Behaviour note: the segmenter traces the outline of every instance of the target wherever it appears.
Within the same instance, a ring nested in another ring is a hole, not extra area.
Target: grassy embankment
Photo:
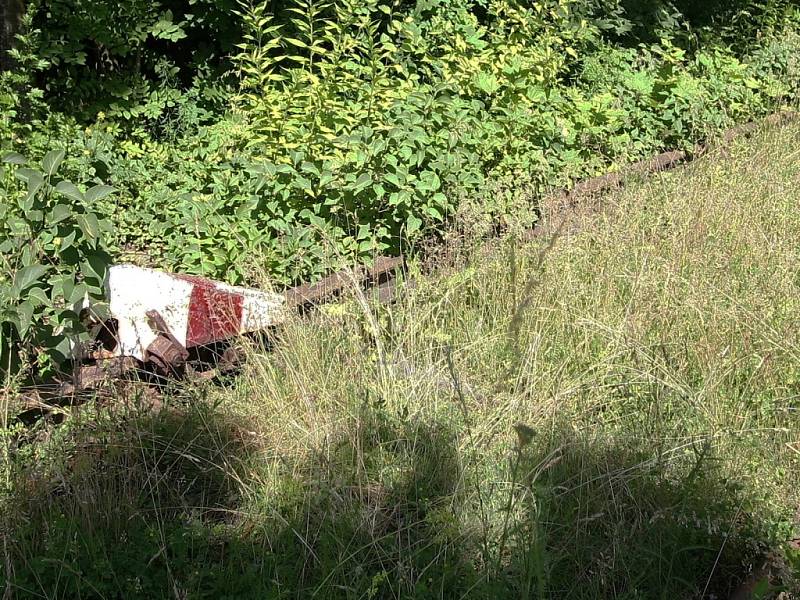
[[[578,211],[545,254],[542,242],[495,241],[490,248],[457,247],[453,264],[423,279],[394,307],[375,309],[357,299],[281,329],[273,352],[255,351],[243,373],[230,384],[176,387],[160,411],[145,410],[132,391],[109,407],[93,406],[54,429],[41,424],[14,446],[3,479],[7,488],[2,551],[8,590],[18,597],[272,597],[429,598],[452,597],[653,598],[725,597],[755,570],[755,590],[797,589],[798,550],[788,541],[800,535],[800,209],[800,130],[790,126],[601,199],[602,211]]]

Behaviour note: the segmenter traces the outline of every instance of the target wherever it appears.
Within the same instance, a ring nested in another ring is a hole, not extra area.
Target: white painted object
[[[180,275],[129,265],[117,265],[110,268],[105,286],[111,317],[116,319],[118,344],[114,352],[116,356],[131,356],[144,361],[146,348],[158,337],[150,324],[146,312],[154,310],[160,314],[170,331],[181,344],[187,348],[222,340],[240,334],[264,329],[282,320],[284,297],[278,294],[223,284],[204,278]]]

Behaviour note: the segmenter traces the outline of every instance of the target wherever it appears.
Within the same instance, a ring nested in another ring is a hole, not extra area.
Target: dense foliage
[[[84,193],[72,182],[58,177],[58,170],[64,157],[64,150],[53,150],[46,154],[39,169],[25,167],[25,158],[18,154],[7,154],[1,174],[6,187],[13,187],[13,178],[21,183],[23,189],[0,206],[0,251],[9,258],[7,267],[13,275],[8,281],[0,281],[0,370],[11,371],[12,363],[21,358],[8,350],[20,342],[37,349],[36,359],[45,370],[62,362],[71,355],[71,343],[87,340],[88,332],[81,318],[81,311],[91,303],[97,317],[103,309],[103,283],[110,258],[102,243],[103,237],[110,229],[110,223],[92,211],[92,205],[113,192],[113,188],[100,184],[91,186]]]
[[[742,0],[735,2],[640,2],[633,0],[394,0],[290,0],[235,3],[231,0],[98,0],[30,0],[11,56],[18,68],[0,74],[0,152],[17,152],[37,162],[53,148],[66,152],[62,173],[72,180],[113,186],[118,193],[93,200],[91,211],[112,224],[105,248],[113,257],[246,283],[255,267],[264,268],[281,284],[316,276],[340,262],[401,250],[401,245],[441,231],[443,223],[464,214],[462,225],[509,223],[541,193],[671,147],[687,147],[729,125],[762,115],[793,99],[800,83],[797,7],[790,0]],[[23,193],[23,181],[5,176],[2,194],[11,199]],[[13,278],[16,262],[12,259],[4,277]]]

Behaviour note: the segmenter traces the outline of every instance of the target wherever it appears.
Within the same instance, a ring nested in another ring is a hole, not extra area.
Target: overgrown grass
[[[800,446],[800,214],[797,191],[800,180],[800,128],[760,133],[758,139],[578,208],[546,252],[548,241],[499,240],[488,246],[451,248],[452,263],[423,278],[394,307],[375,308],[362,296],[278,331],[273,352],[254,349],[243,374],[225,385],[191,385],[166,393],[163,408],[153,411],[134,388],[110,406],[94,405],[55,428],[41,422],[33,431],[4,436],[11,451],[2,524],[6,590],[11,597],[336,598],[659,598],[726,597],[746,579],[765,597],[798,592],[798,530]]]

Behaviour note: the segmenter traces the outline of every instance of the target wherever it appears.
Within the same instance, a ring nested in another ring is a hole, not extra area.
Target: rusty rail
[[[36,386],[20,390],[23,410],[36,410],[51,406],[55,401],[99,388],[110,381],[122,379],[136,372],[148,372],[147,365],[157,377],[178,376],[188,369],[195,378],[209,379],[234,368],[241,357],[230,348],[222,352],[217,365],[208,371],[194,372],[188,364],[189,354],[170,331],[158,311],[147,311],[147,319],[158,336],[148,347],[144,363],[131,356],[109,357],[102,351],[95,354],[93,363],[77,365],[69,381],[58,382],[48,385]],[[391,257],[379,256],[371,267],[363,266],[337,272],[313,284],[303,284],[288,289],[282,294],[287,308],[300,314],[306,314],[318,305],[333,301],[356,287],[375,290],[373,297],[377,302],[384,304],[393,301],[396,290],[396,275],[403,266],[403,257]]]
[[[618,172],[603,175],[587,179],[577,183],[572,189],[560,191],[557,195],[573,199],[584,196],[606,192],[622,186],[627,179],[633,176],[647,175],[671,169],[696,159],[708,153],[714,145],[708,142],[704,142],[696,145],[691,151],[679,150],[666,151],[647,159],[630,164]],[[736,138],[754,133],[764,126],[778,126],[787,124],[798,119],[799,113],[787,110],[778,112],[768,116],[761,122],[751,122],[731,128],[723,132],[719,138],[722,146],[732,143]]]
[[[355,269],[342,271],[329,276],[314,284],[303,284],[289,289],[283,294],[288,308],[296,308],[301,313],[318,304],[330,301],[339,296],[349,288],[355,285],[360,285],[364,287],[378,287],[393,279],[395,272],[403,266],[403,258],[380,256],[375,259],[373,267],[356,267]]]

